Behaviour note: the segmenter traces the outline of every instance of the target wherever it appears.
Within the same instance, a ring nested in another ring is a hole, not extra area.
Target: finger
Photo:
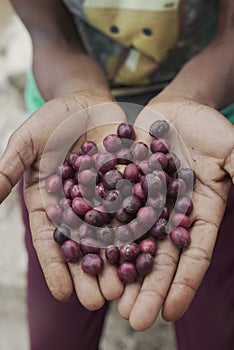
[[[168,236],[163,242],[159,242],[158,249],[154,261],[154,266],[152,272],[145,278],[137,298],[131,311],[129,322],[134,329],[140,331],[144,330],[152,326],[156,319],[167,294],[170,285],[176,270],[179,253],[178,249],[172,245]]]
[[[72,276],[77,296],[81,304],[87,309],[91,311],[97,310],[101,308],[104,304],[105,300],[102,294],[96,276],[91,276],[82,271],[81,262],[78,262],[74,264],[69,264],[69,268]]]
[[[119,298],[123,292],[124,288],[123,285],[118,276],[117,270],[116,266],[110,264],[105,257],[105,254],[103,249],[102,253],[102,257],[104,261],[104,268],[102,271],[99,276],[99,282],[101,291],[106,300],[110,301]]]
[[[126,284],[124,290],[124,291],[120,298],[118,305],[118,309],[119,313],[123,318],[128,319],[129,319],[130,315],[131,312],[136,300],[140,290],[141,286],[141,282],[137,281],[135,282]]]
[[[22,176],[26,168],[34,161],[35,157],[34,149],[32,140],[30,134],[25,126],[23,125],[12,134],[9,140],[6,148],[3,154],[0,159],[0,203],[8,196],[12,189]]]
[[[68,268],[66,263],[61,253],[59,245],[54,241],[53,236],[54,227],[48,220],[44,211],[40,209],[29,212],[30,227],[31,227],[33,245],[36,251],[46,282],[51,293],[57,300],[62,301],[67,301],[70,297],[73,291],[73,287],[72,282]]]
[[[211,189],[208,189],[205,193],[198,181],[193,196],[194,208],[192,214],[192,220],[195,220],[190,233],[191,235],[191,242],[189,246],[183,250],[174,279],[172,283],[163,308],[163,316],[166,321],[169,321],[178,319],[183,315],[190,305],[195,294],[209,266],[217,236],[218,231],[225,208],[225,197],[211,195]],[[226,192],[221,194],[226,197]]]

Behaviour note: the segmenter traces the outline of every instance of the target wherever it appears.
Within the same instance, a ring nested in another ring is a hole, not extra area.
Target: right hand
[[[117,275],[117,271],[110,266],[106,270],[105,274],[98,282],[96,278],[83,273],[79,262],[75,264],[67,264],[62,256],[58,245],[54,242],[53,237],[54,226],[47,218],[42,198],[45,190],[41,184],[46,177],[54,173],[61,157],[61,148],[71,147],[74,140],[79,138],[88,128],[102,125],[95,135],[96,140],[100,142],[107,133],[116,132],[116,125],[127,120],[122,110],[113,101],[111,97],[105,98],[82,92],[52,100],[44,105],[20,126],[11,136],[5,151],[0,159],[0,203],[6,198],[25,172],[25,187],[24,192],[26,205],[28,210],[33,243],[35,249],[48,286],[53,296],[60,301],[65,301],[69,299],[73,291],[73,284],[80,301],[87,309],[94,310],[100,308],[106,299],[112,300],[120,296],[123,291],[123,286]],[[55,130],[59,130],[56,137],[52,136]],[[47,168],[40,167],[43,161]],[[47,143],[53,137],[53,143]],[[70,117],[77,113],[75,119]],[[105,104],[104,109],[101,104]],[[60,129],[58,128],[63,123]]]

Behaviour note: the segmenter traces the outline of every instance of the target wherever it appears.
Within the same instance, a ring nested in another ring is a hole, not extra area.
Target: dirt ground
[[[17,192],[15,189],[10,196],[0,207],[1,236],[0,257],[0,350],[29,350],[28,334],[26,318],[25,296],[27,257],[24,245],[24,231],[21,219]],[[10,134],[25,119],[26,113],[24,107],[23,93],[26,80],[26,70],[30,64],[31,50],[29,37],[21,23],[17,17],[13,17],[6,0],[0,0],[0,103],[1,107],[0,116],[0,152],[2,154]],[[100,347],[101,350],[175,350],[174,332],[172,326],[159,319],[150,330],[140,333],[132,330],[127,321],[121,319],[116,310],[116,303],[112,303],[110,310],[107,316]]]

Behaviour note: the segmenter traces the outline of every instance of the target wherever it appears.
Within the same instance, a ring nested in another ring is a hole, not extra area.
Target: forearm
[[[87,90],[95,94],[111,97],[106,75],[98,64],[86,54],[77,31],[71,14],[64,5],[61,0],[11,0],[12,4],[28,30],[31,36],[33,48],[33,70],[37,84],[41,94],[45,100],[49,100],[53,98],[63,96],[74,92]]]
[[[158,95],[157,100],[161,100],[173,98],[188,98],[217,109],[224,107],[230,103],[234,102],[234,52],[233,48],[234,42],[234,35],[224,39],[215,43],[214,43],[200,54],[195,57],[185,65],[175,78],[162,93]]]
[[[158,100],[160,99],[164,100],[174,98],[188,98],[217,109],[224,107],[230,103],[234,102],[234,43],[234,4],[233,0],[220,0],[219,5],[218,24],[216,34],[211,44],[201,53],[193,58],[186,64],[168,87],[158,96]]]

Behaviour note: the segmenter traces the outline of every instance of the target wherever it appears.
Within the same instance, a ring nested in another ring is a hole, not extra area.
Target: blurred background
[[[18,199],[17,188],[9,196],[0,207],[1,236],[0,255],[0,350],[29,350],[29,346],[26,313],[25,298],[27,258],[24,243],[24,231]],[[26,119],[26,113],[24,105],[24,89],[26,81],[26,73],[31,61],[31,44],[29,36],[24,27],[7,0],[0,0],[0,117],[0,153],[3,152],[10,134]],[[116,308],[115,301],[111,306],[107,317],[100,346],[100,350],[175,350],[174,332],[172,326],[159,319],[151,329],[141,333],[133,331],[127,322],[119,317]]]

